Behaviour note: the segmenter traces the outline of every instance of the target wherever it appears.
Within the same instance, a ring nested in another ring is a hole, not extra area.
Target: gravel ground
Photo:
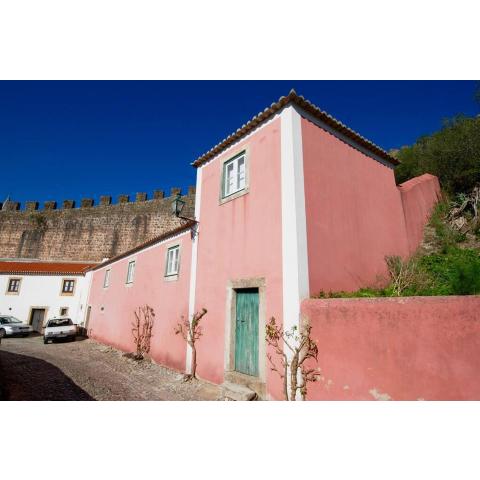
[[[138,362],[124,357],[121,352],[88,339],[78,338],[76,342],[62,342],[44,345],[42,336],[31,336],[27,338],[5,338],[0,341],[0,396],[7,400],[222,400],[220,387],[198,381],[184,383],[181,374],[147,361]]]

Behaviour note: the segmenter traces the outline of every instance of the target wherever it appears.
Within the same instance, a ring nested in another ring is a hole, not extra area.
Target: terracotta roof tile
[[[187,219],[185,224],[181,225],[158,236],[154,237],[139,245],[118,255],[114,256],[103,262],[95,265],[90,268],[90,270],[96,270],[104,267],[114,262],[129,256],[137,252],[171,237],[189,230],[198,223],[192,219]]]
[[[361,146],[394,165],[398,165],[400,162],[384,150],[345,125],[298,94],[292,89],[288,95],[282,97],[276,102],[258,114],[237,130],[207,152],[195,160],[191,165],[198,167],[220,153],[241,138],[253,130],[259,125],[273,116],[289,103],[296,104],[315,118],[322,121],[330,127],[356,142]]]
[[[0,261],[0,273],[25,274],[80,274],[84,275],[87,269],[97,264],[91,263],[75,263],[53,262],[29,261]]]

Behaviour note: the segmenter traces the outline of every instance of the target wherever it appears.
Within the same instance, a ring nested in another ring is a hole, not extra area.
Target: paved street
[[[64,342],[44,345],[41,336],[33,336],[26,338],[3,338],[0,347],[0,387],[4,400],[216,400],[221,398],[220,388],[201,382],[183,383],[182,375],[147,361],[139,362],[124,357],[121,352],[87,339],[78,338],[76,342]]]

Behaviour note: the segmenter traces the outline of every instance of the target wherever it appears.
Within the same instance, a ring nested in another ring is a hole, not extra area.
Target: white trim
[[[134,279],[136,266],[136,258],[131,260],[130,260],[127,265],[127,274],[125,282],[126,285],[130,285],[134,283]]]
[[[222,164],[222,190],[221,194],[223,200],[246,189],[246,156],[245,152],[243,152],[227,160]],[[239,185],[240,182],[239,165],[240,160],[243,164],[243,185]],[[230,164],[232,167],[232,178],[233,184],[230,191],[230,178],[228,173]]]
[[[85,328],[85,323],[86,321],[88,308],[90,304],[90,297],[92,282],[93,277],[93,273],[92,271],[88,271],[85,276],[87,284],[87,291],[86,296],[83,303],[79,304],[82,306],[79,308],[83,309],[82,305],[86,306],[85,307],[83,318],[83,319],[81,323]],[[80,300],[82,301],[81,294],[80,296]],[[88,332],[86,332],[87,334],[88,336]]]
[[[164,276],[167,277],[177,276],[178,277],[180,265],[180,246],[182,246],[178,243],[167,247],[165,257],[165,272]],[[169,261],[171,260],[173,269],[169,270]],[[176,259],[174,252],[176,252]],[[171,251],[173,255],[170,255]],[[176,260],[176,265],[174,264]],[[169,257],[173,257],[170,259]]]
[[[198,246],[200,223],[197,222],[192,237],[192,246],[191,261],[190,274],[189,297],[188,312],[189,320],[190,322],[195,311],[195,304],[197,265]],[[195,203],[195,221],[200,222],[201,193],[202,179],[202,169],[198,167],[197,172],[196,186]],[[186,361],[186,366],[185,370],[187,373],[191,373],[190,369],[191,355],[192,351],[187,342]]]
[[[104,273],[104,277],[103,288],[105,289],[109,287],[110,286],[110,282],[111,268],[107,268]],[[107,281],[108,279],[108,283]]]
[[[282,215],[282,261],[283,283],[283,325],[285,330],[289,330],[294,326],[300,327],[300,305],[302,300],[309,297],[309,284],[307,239],[302,142],[301,117],[294,107],[290,105],[283,110],[281,116],[281,193]]]

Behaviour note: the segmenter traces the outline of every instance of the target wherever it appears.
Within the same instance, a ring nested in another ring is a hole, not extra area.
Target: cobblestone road
[[[27,338],[3,338],[0,345],[0,388],[4,399],[11,400],[214,400],[221,399],[221,393],[218,387],[201,382],[182,382],[182,375],[147,361],[139,362],[126,358],[118,351],[89,339],[79,339],[75,342],[56,343],[44,345],[41,336],[32,336]]]

